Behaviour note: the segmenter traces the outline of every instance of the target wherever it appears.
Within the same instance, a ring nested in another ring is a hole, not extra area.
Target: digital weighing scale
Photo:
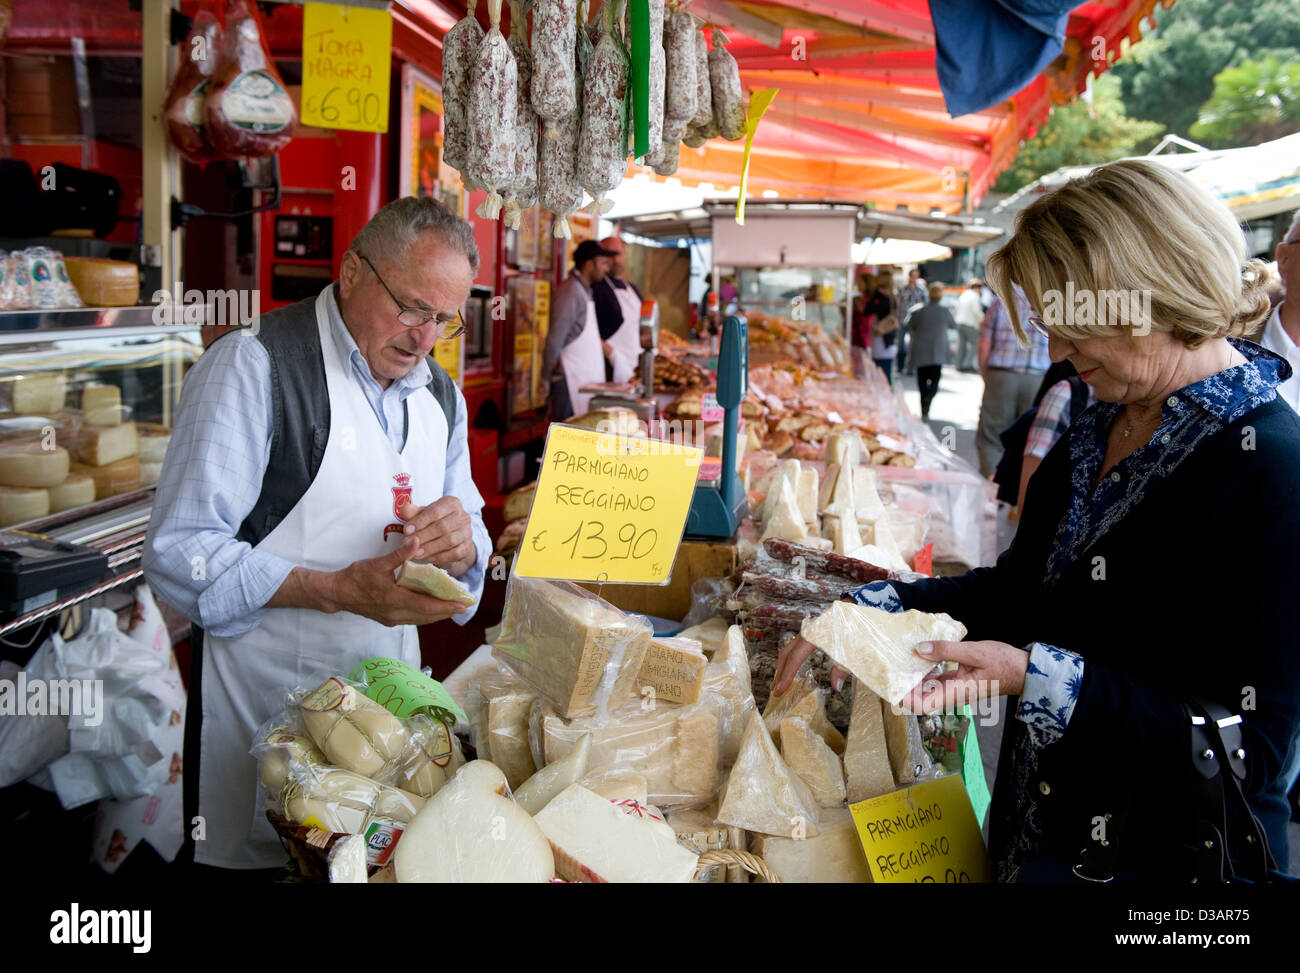
[[[717,361],[717,402],[724,410],[724,426],[720,474],[716,483],[696,483],[685,532],[689,536],[722,538],[734,536],[739,524],[748,512],[747,496],[736,470],[737,439],[740,408],[747,391],[748,359],[748,321],[740,314],[728,315],[723,324]]]

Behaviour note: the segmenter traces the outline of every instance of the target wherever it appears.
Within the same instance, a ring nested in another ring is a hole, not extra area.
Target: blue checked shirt
[[[1016,298],[1020,319],[1026,328],[1030,341],[1027,346],[1020,343],[1012,326],[1008,311],[1000,299],[995,299],[986,313],[981,326],[981,338],[991,338],[992,344],[988,361],[989,367],[1029,374],[1044,374],[1050,365],[1047,337],[1027,325],[1026,320],[1033,312],[1027,300],[1017,286]]]
[[[163,599],[213,635],[235,638],[257,627],[269,601],[295,565],[234,537],[259,497],[270,454],[273,423],[270,362],[265,346],[249,332],[228,335],[208,349],[185,377],[174,427],[156,493],[142,559],[148,582]],[[432,372],[424,359],[404,377],[381,389],[343,322],[331,288],[327,301],[331,336],[375,414],[378,429],[400,451],[406,439],[405,398],[427,386]],[[472,480],[467,439],[467,411],[464,398],[457,390],[455,424],[447,449],[443,495],[458,497],[471,519],[477,561],[460,579],[477,598],[481,593],[492,545],[482,519],[483,500]],[[477,604],[452,618],[462,626],[472,618]]]

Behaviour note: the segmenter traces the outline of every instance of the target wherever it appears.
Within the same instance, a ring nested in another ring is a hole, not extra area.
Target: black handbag
[[[1279,871],[1271,853],[1263,827],[1250,808],[1242,788],[1247,773],[1243,735],[1243,717],[1211,701],[1196,699],[1182,705],[1188,728],[1187,747],[1182,759],[1191,761],[1188,770],[1195,791],[1193,845],[1186,851],[1193,865],[1193,882],[1200,884],[1294,882],[1298,880]],[[1122,848],[1126,814],[1116,814],[1102,837],[1094,838],[1084,847],[1071,871],[1079,879],[1104,883],[1122,877],[1123,863],[1117,859]]]

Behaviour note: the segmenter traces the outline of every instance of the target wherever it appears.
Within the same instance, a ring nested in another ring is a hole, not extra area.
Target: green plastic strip
[[[649,129],[648,124],[649,100],[650,29],[648,0],[631,0],[630,11],[630,21],[634,127],[634,157],[640,159],[649,153]]]
[[[986,779],[978,740],[976,723],[969,704],[959,710],[960,714],[971,718],[971,724],[961,745],[962,751],[962,776],[978,826],[983,827],[985,816],[991,802],[991,796]]]

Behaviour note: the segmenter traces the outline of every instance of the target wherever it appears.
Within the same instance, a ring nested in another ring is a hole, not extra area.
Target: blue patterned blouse
[[[1248,360],[1169,395],[1162,407],[1162,419],[1150,441],[1119,462],[1093,490],[1104,460],[1108,434],[1121,405],[1097,401],[1082,413],[1068,432],[1071,474],[1070,503],[1059,524],[1045,574],[1045,583],[1051,586],[1078,557],[1121,521],[1157,483],[1166,477],[1204,441],[1247,412],[1276,398],[1275,388],[1284,380],[1282,361],[1251,342],[1231,340],[1232,345]],[[1009,763],[1001,763],[1013,776],[1015,804],[1012,819],[1024,823],[998,867],[999,881],[1014,881],[1021,857],[1041,835],[1032,781],[1037,767],[1037,750],[1058,740],[1068,727],[1082,684],[1085,661],[1078,653],[1035,642],[1026,647],[1030,659],[1016,717],[1028,727]],[[875,582],[849,592],[856,602],[901,612],[903,603],[889,582]]]

